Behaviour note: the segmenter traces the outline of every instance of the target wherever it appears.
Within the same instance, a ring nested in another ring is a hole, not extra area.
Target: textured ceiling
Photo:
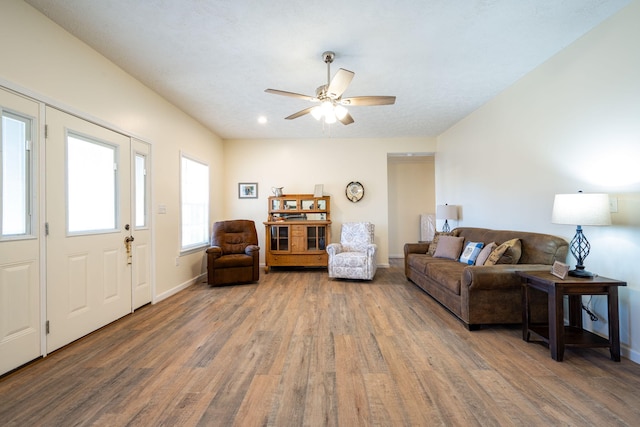
[[[425,137],[438,135],[630,2],[625,0],[350,0],[297,1],[293,0],[25,0],[28,3],[215,132],[222,138],[317,138]],[[327,79],[322,53],[328,49],[336,52],[331,75],[341,67],[355,72],[355,77],[343,96],[396,95],[396,105],[348,108],[356,123],[347,126],[337,123],[326,128],[309,115],[290,121],[283,118],[310,105],[307,101],[264,93],[264,89],[272,88],[312,95]],[[257,123],[260,115],[267,117],[267,124]]]

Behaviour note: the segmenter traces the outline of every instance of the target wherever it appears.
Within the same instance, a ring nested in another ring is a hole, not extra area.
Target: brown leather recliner
[[[217,286],[226,284],[255,282],[259,280],[259,250],[257,234],[254,221],[250,220],[229,220],[214,223],[211,240],[211,245],[207,250],[207,259],[208,281],[210,285]]]

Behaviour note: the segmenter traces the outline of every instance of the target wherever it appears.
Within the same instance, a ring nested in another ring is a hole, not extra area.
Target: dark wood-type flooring
[[[494,326],[470,332],[452,315],[406,279],[397,260],[390,269],[379,269],[373,282],[334,281],[322,270],[273,270],[256,284],[213,288],[201,282],[156,305],[148,306],[52,354],[0,379],[0,426],[159,426],[264,426],[322,426],[326,425],[431,426],[567,425],[584,426],[640,425],[640,366],[624,358],[620,364],[610,361],[606,349],[567,349],[564,362],[553,361],[545,344],[523,342],[520,327]]]

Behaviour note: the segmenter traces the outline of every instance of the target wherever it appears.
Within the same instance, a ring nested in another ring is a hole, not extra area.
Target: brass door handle
[[[125,245],[127,254],[127,263],[128,265],[132,264],[131,244],[134,240],[134,236],[126,236],[124,240]]]

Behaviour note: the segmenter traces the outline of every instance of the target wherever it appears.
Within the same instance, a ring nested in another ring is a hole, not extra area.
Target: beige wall
[[[389,194],[388,199],[389,221],[389,253],[391,258],[403,258],[404,243],[417,242],[420,238],[420,215],[424,213],[435,213],[435,167],[433,155],[388,156],[388,180]]]
[[[153,199],[155,232],[155,263],[156,294],[163,297],[204,272],[202,252],[181,257],[179,267],[174,264],[179,251],[179,156],[180,150],[210,163],[212,196],[211,218],[222,215],[223,145],[218,137],[65,31],[20,0],[3,0],[0,4],[0,44],[0,83],[77,114],[137,137],[152,144]],[[167,214],[158,215],[155,208],[159,204],[166,205]]]
[[[328,139],[282,140],[225,140],[225,178],[224,187],[228,202],[225,211],[226,218],[244,218],[254,220],[259,228],[259,237],[261,248],[261,262],[264,262],[264,228],[262,222],[267,219],[267,199],[271,194],[271,186],[284,187],[284,194],[313,193],[315,184],[324,184],[324,194],[331,197],[332,240],[338,241],[341,223],[351,221],[370,221],[376,225],[376,242],[378,246],[378,263],[383,266],[389,264],[387,154],[403,152],[434,152],[436,139],[423,138],[403,139]],[[259,182],[259,199],[237,199],[237,182]],[[365,189],[365,197],[358,203],[349,202],[345,196],[345,187],[351,181],[360,181]]]
[[[640,271],[636,266],[640,245],[640,64],[640,38],[640,2],[637,1],[538,68],[439,137],[436,161],[436,186],[438,203],[461,204],[463,213],[460,225],[535,231],[557,234],[571,240],[576,227],[550,224],[554,193],[605,192],[617,197],[619,212],[612,214],[613,227],[585,227],[583,231],[593,246],[586,262],[587,268],[601,275],[628,281],[628,287],[620,290],[621,337],[626,355],[640,362]],[[608,327],[605,298],[594,297],[593,307],[602,320],[590,326],[605,336]],[[569,255],[569,261],[573,266],[576,260]]]

